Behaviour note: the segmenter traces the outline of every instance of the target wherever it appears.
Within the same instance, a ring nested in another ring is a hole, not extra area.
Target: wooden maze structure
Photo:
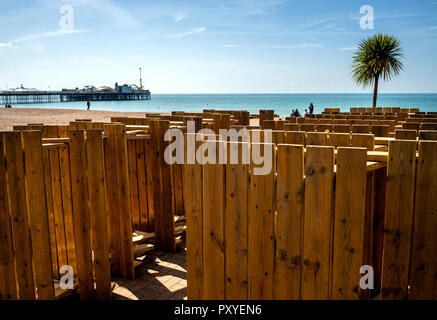
[[[415,109],[385,108],[380,110],[366,109],[343,113],[337,108],[309,118],[277,118],[273,112],[259,111],[260,128],[248,128],[249,137],[257,130],[262,143],[272,143],[273,170],[267,175],[255,175],[254,170],[259,164],[253,162],[246,164],[184,164],[184,186],[188,192],[184,192],[187,221],[187,274],[189,299],[437,299],[437,219],[435,213],[437,209],[437,131],[420,129],[434,129],[430,119],[437,119],[437,113],[421,113]],[[231,141],[218,135],[207,141],[215,145],[216,150],[226,149],[250,150],[260,143]],[[360,288],[361,266],[373,267],[374,288],[370,290]],[[414,136],[401,136],[405,123],[410,123],[409,118],[420,124]],[[353,130],[355,124],[366,125],[365,130],[358,133]],[[268,129],[272,140],[263,140],[267,135]]]
[[[111,276],[135,278],[135,269],[153,249],[173,252],[186,231],[188,298],[193,299],[331,299],[403,298],[436,299],[436,289],[436,212],[437,140],[434,124],[437,114],[393,108],[378,110],[352,110],[347,113],[329,109],[311,118],[279,118],[270,110],[261,110],[258,115],[244,111],[206,110],[200,113],[146,114],[144,118],[112,118],[111,124],[79,119],[62,126],[35,124],[14,127],[14,131],[0,133],[0,299],[60,299],[71,290],[59,287],[66,264],[74,269],[75,288],[82,299],[111,299]],[[196,131],[209,128],[212,133],[207,139],[234,149],[253,148],[253,143],[221,141],[219,129],[246,129],[249,136],[260,135],[263,143],[272,143],[273,171],[265,176],[253,176],[253,170],[258,164],[233,165],[166,164],[163,154],[170,141],[164,141],[164,134],[170,128],[179,128],[188,136],[187,127],[191,119]],[[373,265],[375,277],[375,291],[361,291],[357,286],[360,275],[356,268],[364,264]],[[264,141],[265,131],[271,129],[272,140]]]

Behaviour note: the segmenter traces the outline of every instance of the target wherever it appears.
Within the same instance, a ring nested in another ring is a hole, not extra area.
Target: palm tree
[[[382,77],[384,81],[391,80],[392,76],[397,76],[403,68],[403,65],[400,60],[403,56],[399,40],[393,36],[378,34],[363,40],[359,44],[357,50],[353,56],[352,73],[353,78],[357,84],[363,85],[365,87],[374,84],[373,104],[373,108],[375,108],[377,99],[379,78]]]

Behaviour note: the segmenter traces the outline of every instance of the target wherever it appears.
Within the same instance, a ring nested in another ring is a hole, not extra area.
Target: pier
[[[0,104],[20,104],[43,103],[65,102],[78,101],[114,101],[137,100],[151,100],[151,92],[148,90],[137,90],[139,91],[127,92],[100,92],[66,91],[4,91],[0,92]]]

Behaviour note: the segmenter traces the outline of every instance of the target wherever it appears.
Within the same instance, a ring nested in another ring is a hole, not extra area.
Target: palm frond
[[[403,55],[399,40],[392,36],[384,34],[377,34],[372,37],[362,40],[358,45],[356,52],[354,53],[352,67],[352,76],[356,83],[365,86],[372,85],[374,82],[376,77],[382,77],[382,79],[386,81],[399,74],[403,69],[403,65],[401,61]]]

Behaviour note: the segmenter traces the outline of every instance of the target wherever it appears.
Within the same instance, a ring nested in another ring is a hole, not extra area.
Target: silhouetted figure
[[[87,102],[87,110],[90,110],[91,103],[89,99]]]
[[[299,109],[295,109],[294,112],[294,117],[301,117],[301,115],[299,111],[297,110]]]
[[[309,109],[309,113],[312,114],[313,114],[314,108],[313,103],[310,103]]]

